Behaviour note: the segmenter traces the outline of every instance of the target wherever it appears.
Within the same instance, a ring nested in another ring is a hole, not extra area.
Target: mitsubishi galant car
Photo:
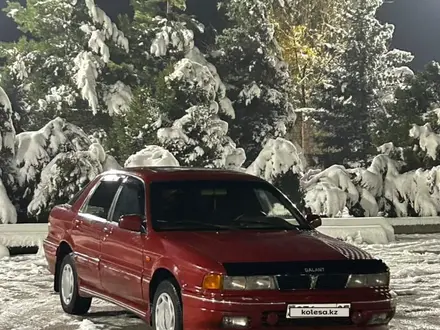
[[[87,313],[93,297],[101,298],[118,305],[137,315],[157,330],[272,329],[386,329],[395,312],[395,304],[389,289],[390,274],[387,266],[360,249],[322,234],[314,229],[322,223],[318,216],[303,216],[284,194],[266,181],[243,173],[221,170],[158,167],[154,168],[138,168],[103,173],[91,182],[68,203],[54,208],[50,214],[48,236],[44,242],[44,248],[49,267],[54,276],[54,290],[59,292],[61,305],[66,313],[78,315]]]

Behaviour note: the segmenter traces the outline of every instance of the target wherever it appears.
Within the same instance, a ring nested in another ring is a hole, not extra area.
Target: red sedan
[[[395,303],[389,291],[389,269],[382,261],[375,259],[360,249],[319,233],[314,229],[321,224],[320,218],[315,216],[304,217],[285,195],[267,182],[256,177],[232,171],[162,167],[158,168],[139,168],[102,174],[89,184],[68,203],[54,208],[49,217],[49,234],[43,245],[50,270],[54,275],[54,290],[60,293],[60,301],[65,312],[78,315],[87,313],[94,296],[118,305],[138,315],[157,330],[266,329],[386,329],[395,312]]]

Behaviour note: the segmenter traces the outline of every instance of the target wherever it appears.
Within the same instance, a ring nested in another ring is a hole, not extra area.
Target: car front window
[[[211,180],[207,181],[187,181],[153,182],[150,187],[152,224],[154,229],[158,231],[175,230],[202,230],[206,231],[229,230],[247,230],[251,229],[266,230],[296,230],[300,228],[308,228],[304,218],[296,208],[289,202],[271,185],[263,182],[249,181],[220,181]]]

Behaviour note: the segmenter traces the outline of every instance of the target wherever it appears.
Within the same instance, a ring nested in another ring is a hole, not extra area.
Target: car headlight
[[[212,273],[206,275],[203,280],[202,287],[203,289],[212,290],[272,290],[278,288],[277,283],[274,276],[250,276],[246,277],[238,276],[227,276],[219,274]]]
[[[224,276],[223,281],[223,289],[226,290],[270,290],[277,289],[275,278],[272,276],[258,276],[240,277],[236,277]]]
[[[346,287],[349,288],[373,287],[388,287],[390,282],[390,277],[389,273],[380,273],[376,274],[353,274],[349,276]]]

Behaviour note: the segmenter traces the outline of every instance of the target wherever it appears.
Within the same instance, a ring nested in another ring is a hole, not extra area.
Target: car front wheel
[[[176,285],[167,280],[160,283],[154,295],[153,306],[152,320],[154,330],[183,330],[183,322],[182,303]]]
[[[61,269],[59,278],[60,298],[61,304],[64,311],[69,314],[78,315],[82,315],[87,313],[90,308],[91,304],[92,298],[86,298],[79,295],[78,279],[75,265],[72,256],[69,254],[63,259],[60,270]]]

